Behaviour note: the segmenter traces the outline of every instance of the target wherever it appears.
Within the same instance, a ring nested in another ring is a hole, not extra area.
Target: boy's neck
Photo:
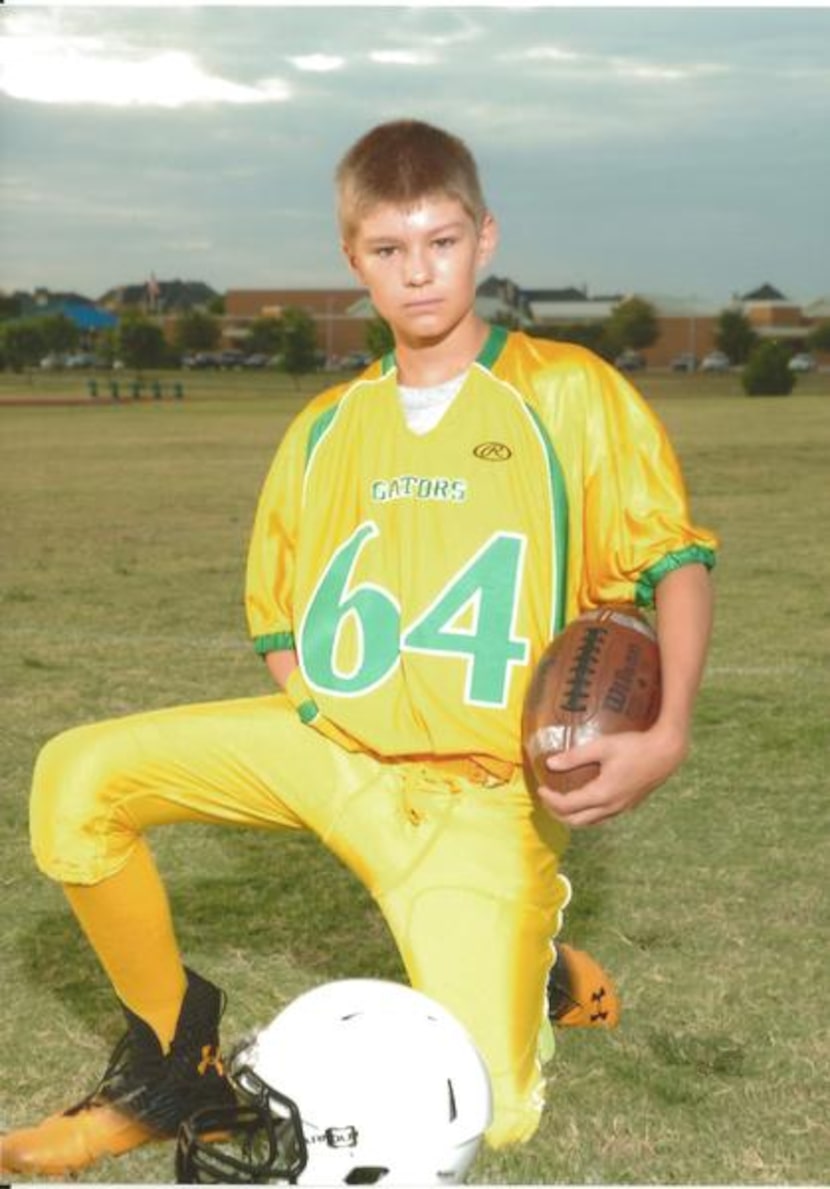
[[[463,373],[479,355],[487,339],[490,328],[488,324],[476,316],[466,319],[440,340],[420,340],[413,342],[400,340],[396,343],[395,354],[399,382],[406,387],[434,387]]]

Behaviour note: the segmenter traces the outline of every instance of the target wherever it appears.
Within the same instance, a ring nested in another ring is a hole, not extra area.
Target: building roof
[[[52,300],[45,304],[39,304],[29,309],[26,316],[36,318],[62,315],[70,319],[81,331],[91,331],[115,328],[118,324],[118,318],[111,313],[84,302],[61,300]]]
[[[749,302],[760,301],[764,302],[777,301],[786,301],[788,300],[783,293],[769,283],[765,283],[758,288],[740,297],[739,300],[743,302]]]
[[[541,302],[578,302],[588,300],[587,290],[575,287],[566,287],[557,289],[545,288],[526,288],[522,290],[524,297],[532,303]]]
[[[584,298],[580,300],[532,300],[531,307],[533,318],[538,322],[555,322],[560,324],[601,321],[610,317],[617,303],[613,301],[600,301]]]
[[[630,296],[637,297],[651,305],[659,315],[666,317],[688,318],[701,317],[716,317],[723,309],[726,303],[719,304],[705,301],[694,295],[678,295],[655,292],[648,292],[638,291]]]
[[[142,307],[152,302],[157,311],[168,313],[186,311],[206,306],[220,295],[215,290],[204,282],[175,279],[150,282],[132,283],[112,288],[99,298],[99,304],[112,308],[117,308],[133,306]]]
[[[821,320],[830,319],[830,295],[820,297],[803,307],[803,312],[806,317],[812,320]]]

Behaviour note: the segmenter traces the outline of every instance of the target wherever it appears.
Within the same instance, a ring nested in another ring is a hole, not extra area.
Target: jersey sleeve
[[[592,392],[588,404],[585,503],[585,553],[584,596],[590,604],[621,600],[652,607],[656,585],[669,571],[693,562],[713,567],[717,540],[712,532],[693,523],[687,493],[678,458],[663,425],[636,389],[618,372],[599,362],[591,375]]]
[[[295,552],[302,498],[304,439],[302,418],[298,418],[289,428],[277,451],[261,489],[248,549],[245,600],[249,631],[257,652],[261,653],[294,648],[293,604],[292,597]]]
[[[325,390],[312,399],[288,426],[264,481],[259,498],[248,550],[245,599],[248,627],[256,651],[261,654],[295,648],[294,594],[297,544],[303,515],[304,487],[308,457],[316,440],[332,416],[349,384],[339,384]],[[380,365],[372,364],[364,374],[377,372]]]
[[[558,375],[545,401],[548,423],[564,472],[569,493],[570,523],[569,563],[573,612],[610,602],[636,603],[645,608],[653,606],[657,583],[671,570],[692,563],[714,566],[718,541],[714,533],[692,521],[684,480],[678,458],[662,422],[634,386],[614,368],[585,350],[568,351],[570,365]]]

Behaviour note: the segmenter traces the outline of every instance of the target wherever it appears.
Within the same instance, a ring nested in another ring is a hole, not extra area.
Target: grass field
[[[522,1149],[481,1155],[472,1178],[481,1183],[823,1183],[828,1169],[827,883],[828,839],[829,548],[830,377],[809,376],[788,399],[747,399],[733,377],[645,377],[641,385],[669,426],[686,468],[696,517],[722,534],[716,635],[697,716],[694,753],[680,773],[636,813],[575,837],[565,865],[576,887],[565,936],[594,950],[617,976],[624,1000],[623,1026],[613,1035],[563,1034],[550,1074],[548,1107],[539,1134]],[[184,401],[86,401],[83,407],[1,407],[12,395],[84,397],[84,379],[38,378],[0,381],[0,567],[2,736],[0,743],[2,1050],[0,1129],[22,1124],[82,1097],[98,1076],[122,1023],[104,978],[77,931],[58,889],[36,873],[28,851],[26,806],[31,767],[41,743],[64,726],[172,703],[263,692],[269,683],[247,644],[241,601],[245,548],[256,496],[275,444],[307,391],[270,377],[187,377]],[[265,1021],[296,993],[320,981],[352,975],[402,977],[397,955],[367,894],[310,840],[179,826],[151,840],[170,889],[186,959],[230,992],[224,1034],[230,1041]],[[84,1182],[170,1182],[172,1154],[165,1144],[90,1169]]]

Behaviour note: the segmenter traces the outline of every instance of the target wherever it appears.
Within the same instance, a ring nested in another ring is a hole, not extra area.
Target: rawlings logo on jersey
[[[512,451],[509,446],[503,443],[495,441],[490,441],[478,444],[473,450],[474,456],[481,460],[490,461],[506,461],[512,457]]]

